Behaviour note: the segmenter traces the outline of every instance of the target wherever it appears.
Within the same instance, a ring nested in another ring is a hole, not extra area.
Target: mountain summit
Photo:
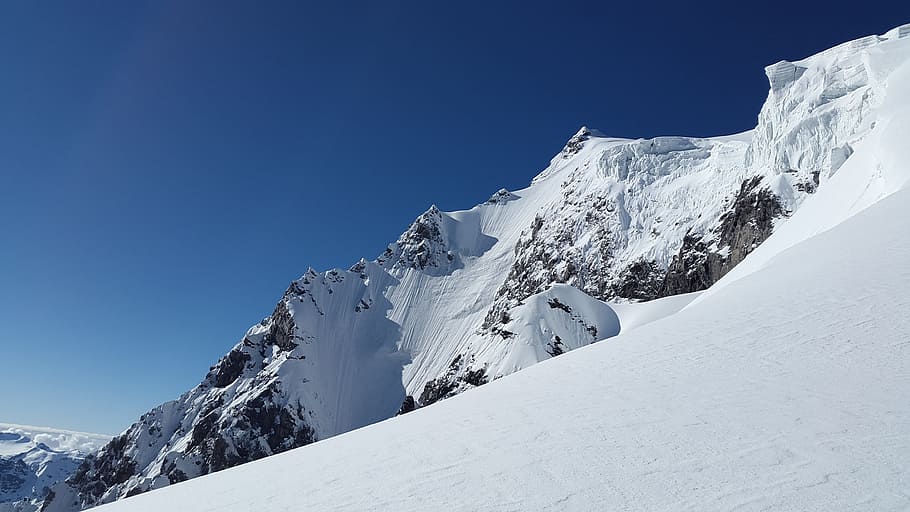
[[[487,201],[468,210],[444,212],[432,206],[376,259],[321,273],[311,269],[287,288],[270,316],[252,327],[194,388],[176,400],[156,407],[80,466],[67,481],[54,487],[44,509],[49,512],[81,509],[127,497],[295,448],[426,406],[543,361],[677,312],[697,295],[676,296],[708,288],[734,270],[768,238],[784,229],[803,206],[812,211],[818,191],[841,186],[834,179],[874,132],[891,121],[902,106],[896,92],[910,83],[905,77],[910,54],[910,25],[880,35],[857,39],[800,61],[777,63],[765,69],[771,86],[754,131],[730,136],[621,139],[582,127],[525,190],[499,190]],[[881,178],[867,184],[869,202],[895,189],[884,164]],[[792,230],[807,229],[801,220]]]

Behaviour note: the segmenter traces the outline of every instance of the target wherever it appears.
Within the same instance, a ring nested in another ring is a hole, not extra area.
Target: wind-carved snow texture
[[[201,384],[177,400],[155,408],[86,463],[66,485],[55,486],[47,511],[72,510],[110,501],[306,444],[425,406],[602,339],[633,330],[700,300],[750,262],[769,258],[765,240],[780,249],[783,240],[800,240],[848,215],[824,216],[824,211],[854,212],[895,189],[894,165],[865,140],[872,133],[901,134],[892,119],[896,93],[910,81],[897,78],[908,58],[906,30],[896,29],[885,35],[859,39],[800,61],[779,63],[767,68],[770,90],[754,131],[722,138],[662,137],[643,140],[612,138],[583,127],[525,190],[501,190],[473,209],[445,213],[431,206],[375,261],[362,260],[348,270],[310,271],[289,287],[271,316],[255,327],[210,372]],[[697,299],[694,294],[643,303],[636,302],[713,287]],[[867,181],[855,167],[861,163],[881,171]]]

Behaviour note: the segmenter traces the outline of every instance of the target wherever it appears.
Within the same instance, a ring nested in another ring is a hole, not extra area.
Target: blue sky
[[[116,434],[150,407],[190,389],[251,325],[270,313],[285,287],[308,268],[348,267],[362,256],[373,258],[432,203],[449,210],[469,208],[500,188],[523,188],[583,123],[619,137],[728,134],[751,128],[768,89],[762,67],[783,58],[798,59],[837,43],[910,21],[910,7],[871,2],[841,10],[833,2],[789,6],[785,16],[761,3],[657,3],[405,2],[9,2],[0,6],[0,283],[0,420]]]

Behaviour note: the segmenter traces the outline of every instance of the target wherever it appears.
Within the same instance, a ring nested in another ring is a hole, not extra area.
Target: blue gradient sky
[[[310,267],[324,269],[374,257],[432,202],[444,209],[469,208],[501,187],[523,188],[582,123],[621,137],[728,134],[751,128],[768,89],[762,67],[784,58],[801,58],[831,45],[910,21],[910,7],[891,2],[838,9],[836,3],[788,4],[786,16],[763,4],[624,3],[436,2],[86,2],[8,2],[0,6],[0,307],[0,420],[116,434],[149,408],[192,387],[252,324],[269,314],[288,283]]]

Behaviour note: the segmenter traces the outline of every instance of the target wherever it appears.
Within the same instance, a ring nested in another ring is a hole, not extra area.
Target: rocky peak
[[[584,144],[593,134],[593,132],[585,126],[582,126],[567,142],[561,152],[562,158],[569,158],[579,152],[582,148]]]
[[[502,188],[490,197],[486,202],[486,204],[503,204],[518,198],[517,196],[506,189]]]
[[[394,244],[390,244],[382,255],[377,258],[377,263],[385,268],[392,269],[411,268],[435,274],[445,273],[454,267],[456,256],[450,247],[445,229],[446,215],[433,204],[428,210],[419,216]]]

